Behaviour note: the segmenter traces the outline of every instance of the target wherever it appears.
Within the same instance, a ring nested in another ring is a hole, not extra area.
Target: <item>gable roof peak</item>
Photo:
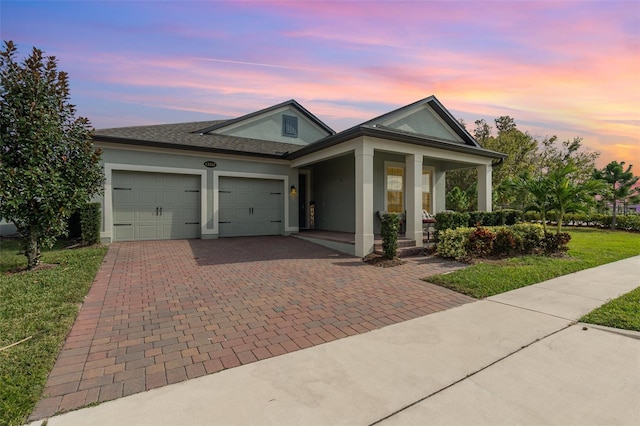
[[[370,127],[374,127],[385,126],[386,119],[403,113],[424,105],[429,107],[463,140],[466,145],[480,147],[479,143],[475,139],[444,106],[433,94],[427,97],[374,118],[363,123],[359,126]]]
[[[232,119],[192,132],[204,134],[244,121],[252,119],[284,107],[290,106],[294,108],[312,122],[321,128],[330,135],[337,133],[326,124],[296,101],[294,98],[288,100],[272,106]]]

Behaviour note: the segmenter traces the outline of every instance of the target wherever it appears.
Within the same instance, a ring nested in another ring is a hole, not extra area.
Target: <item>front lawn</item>
[[[640,254],[640,234],[628,232],[593,229],[567,228],[572,237],[569,246],[568,256],[564,258],[537,256],[526,256],[490,262],[478,263],[467,268],[446,274],[428,277],[424,280],[476,298],[483,298],[547,280],[556,277]]]
[[[40,397],[51,368],[78,313],[79,307],[88,291],[105,254],[108,248],[102,246],[65,250],[65,242],[60,242],[52,249],[43,252],[43,263],[57,265],[49,269],[45,268],[29,272],[10,272],[26,265],[26,257],[18,254],[19,248],[17,240],[0,239],[0,349],[28,338],[24,342],[0,351],[0,425],[22,425]]]
[[[579,321],[616,328],[629,330],[640,331],[640,286],[630,292],[623,295],[613,300],[598,308],[581,318]]]

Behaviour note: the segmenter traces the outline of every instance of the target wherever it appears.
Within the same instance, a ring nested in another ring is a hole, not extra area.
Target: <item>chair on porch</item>
[[[422,224],[423,234],[426,233],[427,239],[427,243],[430,243],[432,233],[434,233],[436,220],[435,217],[425,210],[422,210]]]

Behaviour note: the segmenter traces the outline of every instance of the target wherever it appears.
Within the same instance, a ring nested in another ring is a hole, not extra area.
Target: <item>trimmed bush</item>
[[[515,234],[511,228],[505,227],[499,227],[495,233],[495,239],[493,243],[494,254],[501,256],[514,256],[522,245],[522,242],[519,237]]]
[[[471,257],[485,257],[490,255],[493,253],[494,245],[494,241],[496,237],[495,233],[489,228],[485,228],[478,226],[467,236],[466,246],[467,254]]]
[[[541,249],[547,254],[551,254],[560,252],[564,252],[568,250],[567,245],[572,237],[567,233],[562,233],[558,234],[552,233],[547,232],[545,235],[541,245]]]
[[[491,256],[510,256],[522,254],[550,254],[567,250],[567,244],[571,238],[566,232],[559,235],[549,233],[545,234],[541,225],[537,224],[520,223],[512,226],[464,228],[450,229],[440,231],[440,238],[436,248],[436,253],[442,257],[453,258],[457,260],[466,260],[475,257],[479,258]]]
[[[436,213],[435,219],[436,218],[435,228],[437,232],[438,231],[449,229],[454,229],[462,227],[467,227],[470,220],[470,216],[469,213],[447,212]]]
[[[617,224],[616,225],[618,229],[623,229],[623,230],[640,232],[640,215],[636,214],[630,214],[624,215],[617,216],[616,220]]]
[[[453,258],[457,260],[464,260],[468,258],[466,243],[470,234],[474,231],[472,228],[462,227],[454,229],[444,229],[439,232],[439,239],[436,248],[436,252],[439,256],[447,258]]]
[[[385,213],[381,220],[381,233],[383,241],[383,250],[384,256],[388,259],[393,259],[395,258],[398,245],[398,233],[400,225],[400,215],[393,213]]]
[[[524,213],[523,217],[524,221],[531,222],[541,221],[541,217],[540,213],[533,211],[528,211]]]
[[[510,228],[520,245],[517,249],[517,252],[528,254],[539,252],[540,250],[541,243],[544,239],[544,230],[541,224],[536,224],[522,223],[514,225]]]
[[[80,210],[81,236],[83,243],[87,245],[91,245],[100,243],[101,208],[101,203],[94,202],[85,204]]]

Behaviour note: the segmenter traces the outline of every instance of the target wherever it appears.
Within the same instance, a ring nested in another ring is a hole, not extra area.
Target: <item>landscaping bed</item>
[[[571,237],[566,256],[529,255],[488,261],[477,260],[473,266],[448,274],[426,277],[425,281],[443,286],[467,295],[478,298],[483,298],[547,280],[556,277],[634,256],[640,255],[640,234],[630,232],[602,230],[586,228],[587,229],[567,229]]]

